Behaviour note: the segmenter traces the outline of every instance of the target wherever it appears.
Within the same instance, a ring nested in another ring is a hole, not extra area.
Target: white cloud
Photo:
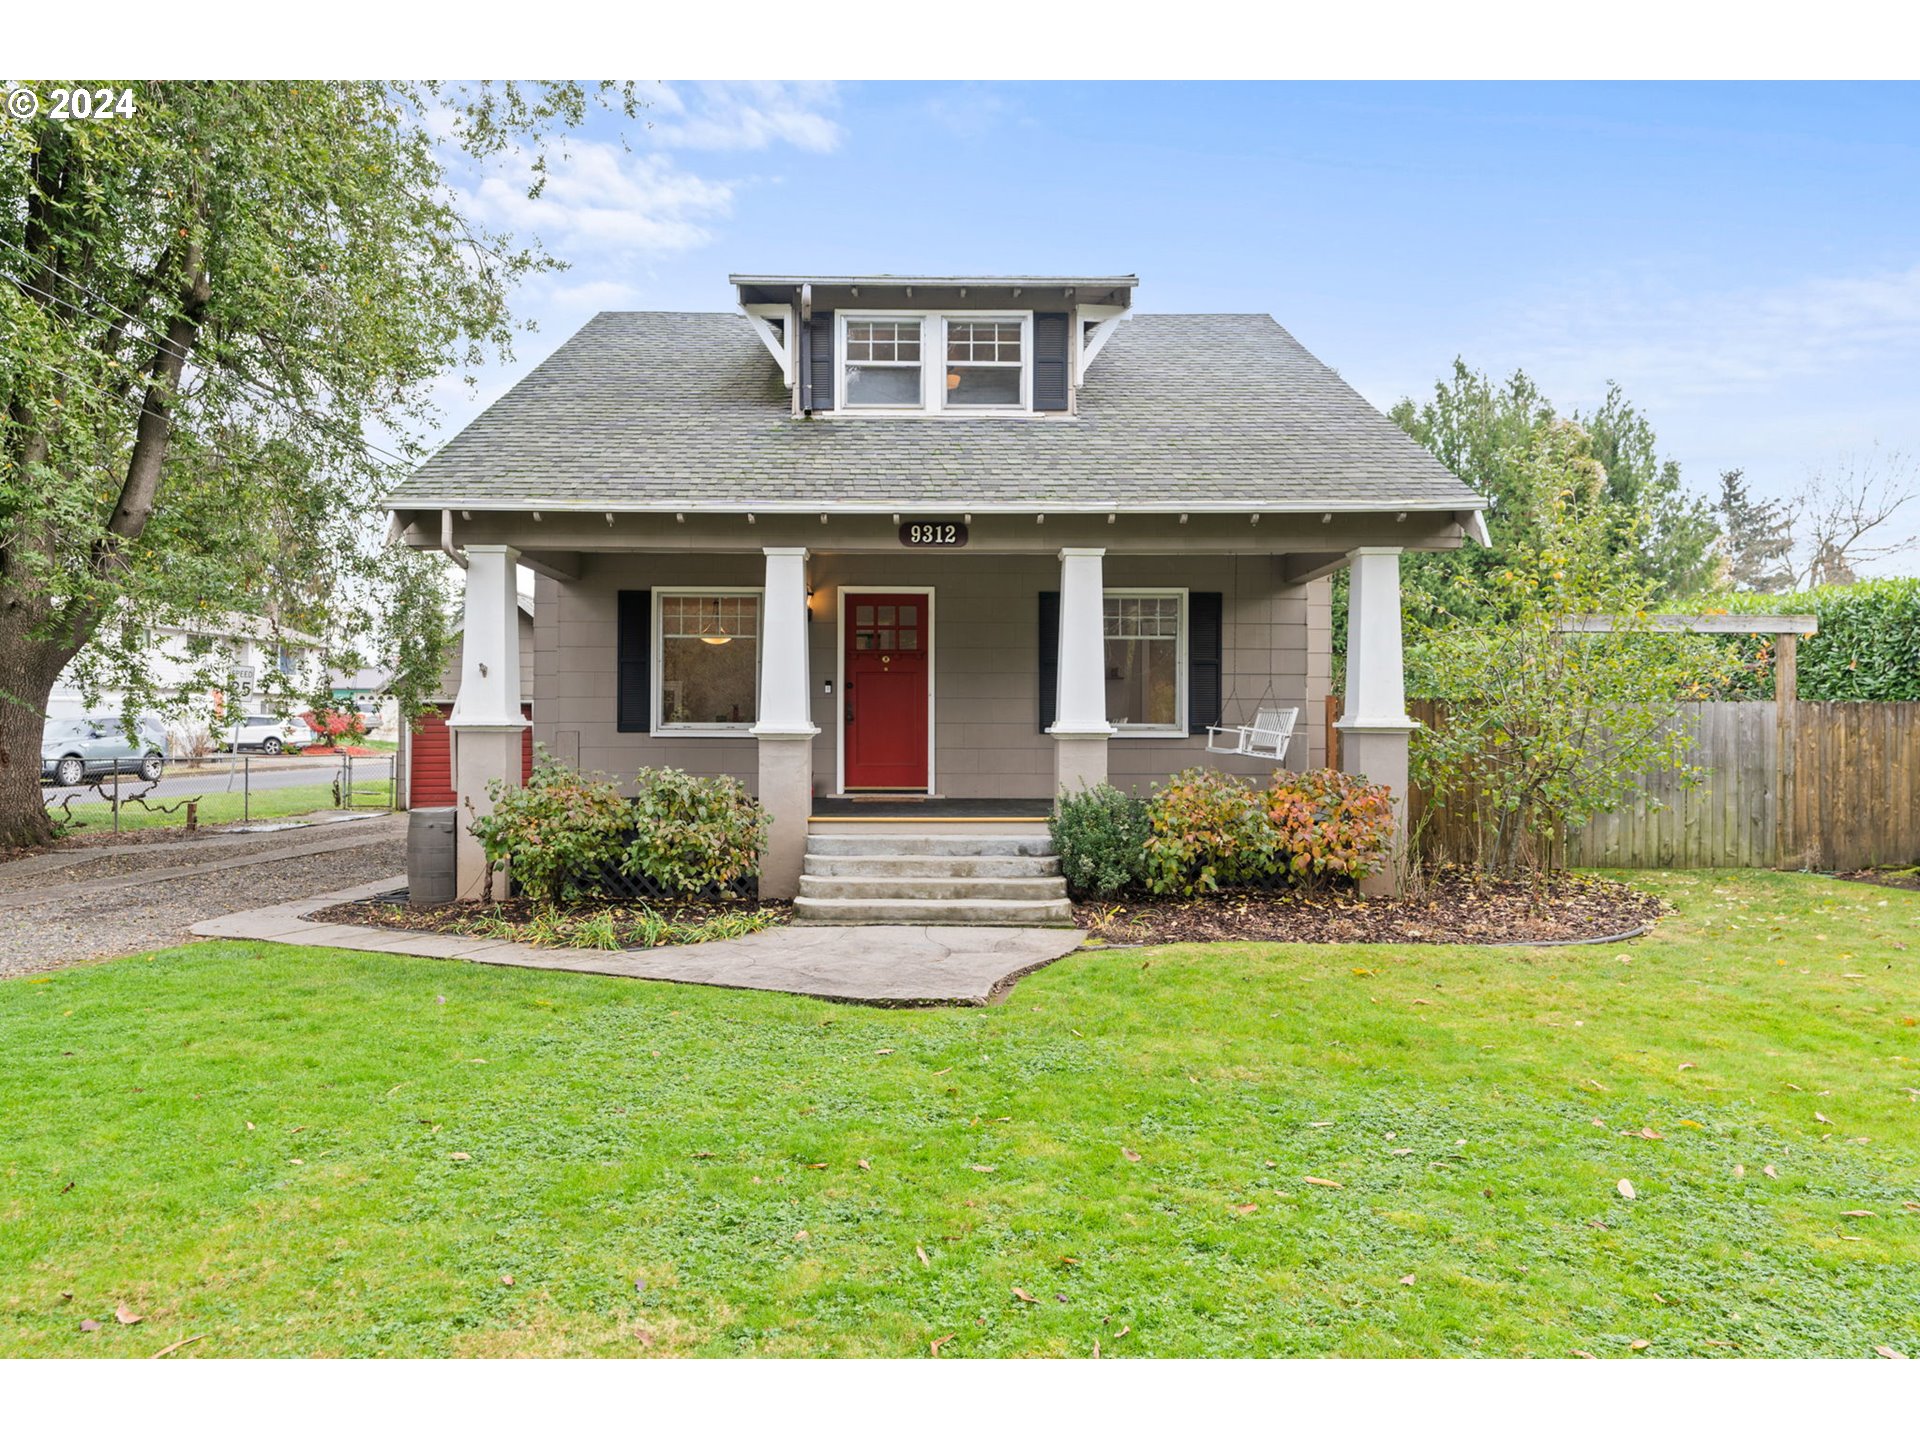
[[[1716,396],[1753,394],[1863,366],[1898,367],[1920,361],[1920,264],[1911,268],[1845,276],[1811,277],[1775,288],[1701,293],[1697,290],[1656,292],[1617,283],[1564,290],[1513,315],[1500,339],[1501,349],[1531,357],[1527,369],[1583,392],[1594,392],[1608,379],[1618,379],[1635,395],[1693,402]]]
[[[822,154],[838,148],[845,130],[827,113],[837,106],[836,86],[828,82],[768,82],[712,82],[683,87],[663,84],[649,89],[651,138],[659,144],[678,148],[712,150],[762,150],[779,143]]]
[[[571,260],[583,251],[601,253],[672,253],[693,248],[713,238],[708,223],[728,214],[734,194],[733,182],[709,180],[681,169],[667,156],[630,153],[615,143],[576,140],[550,159],[547,185],[536,198],[527,193],[533,177],[524,159],[484,179],[466,195],[471,213],[490,226],[537,235],[553,252]]]

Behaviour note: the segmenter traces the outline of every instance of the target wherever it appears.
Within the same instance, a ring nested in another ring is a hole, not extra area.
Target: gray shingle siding
[[[1074,508],[1473,509],[1481,504],[1470,490],[1266,315],[1139,315],[1120,326],[1091,366],[1072,417],[796,418],[776,367],[742,316],[678,312],[602,312],[402,483],[387,502],[398,509],[468,506],[738,509],[839,505]]]

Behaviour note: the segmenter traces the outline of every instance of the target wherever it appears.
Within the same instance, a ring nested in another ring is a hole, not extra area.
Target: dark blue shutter
[[[1064,312],[1035,313],[1033,322],[1034,362],[1032,397],[1034,411],[1066,411],[1069,405],[1069,315]]]
[[[1190,592],[1188,599],[1188,624],[1189,729],[1191,734],[1203,733],[1207,726],[1221,724],[1223,661],[1223,594],[1219,592]]]
[[[832,411],[835,407],[835,382],[836,374],[833,311],[816,312],[807,327],[810,337],[807,371],[808,392],[803,398],[806,408],[813,411]]]
[[[1040,730],[1044,732],[1053,724],[1056,714],[1058,678],[1058,659],[1060,616],[1060,593],[1055,591],[1039,592],[1038,623],[1038,717]]]
[[[651,708],[650,668],[651,652],[651,590],[621,590],[617,598],[617,690],[616,719],[618,732],[649,733]]]

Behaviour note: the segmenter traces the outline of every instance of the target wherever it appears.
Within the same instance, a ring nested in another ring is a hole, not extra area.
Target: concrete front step
[[[927,856],[883,854],[861,855],[826,855],[809,852],[804,861],[805,874],[820,876],[837,876],[881,879],[1035,878],[1058,874],[1057,858],[1049,855],[1015,856]]]
[[[864,899],[834,899],[802,896],[793,903],[796,924],[867,925],[999,925],[1028,927],[1071,926],[1074,920],[1068,900]]]
[[[823,899],[903,899],[1013,901],[1066,899],[1065,881],[1060,876],[1028,878],[890,878],[802,875],[798,891],[801,897]]]
[[[1051,839],[1045,835],[836,835],[817,833],[809,834],[807,845],[809,856],[1052,856],[1055,852]]]

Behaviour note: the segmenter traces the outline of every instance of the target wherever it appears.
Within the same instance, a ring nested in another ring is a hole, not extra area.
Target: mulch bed
[[[431,906],[414,907],[378,898],[340,903],[312,912],[307,918],[322,922],[374,926],[391,929],[467,935],[476,920],[495,920],[519,927],[550,908],[521,896],[505,902],[463,901]],[[550,909],[564,916],[588,917],[605,913],[620,927],[649,911],[673,924],[696,925],[728,913],[773,912],[779,925],[786,923],[792,909],[789,902],[739,899],[727,901],[662,901],[647,907],[632,901],[587,900],[558,904]]]
[[[1906,867],[1889,867],[1838,873],[1835,878],[1852,882],[1915,890],[1920,890],[1920,865]]]
[[[1108,903],[1082,903],[1075,906],[1076,923],[1109,944],[1157,944],[1223,941],[1268,941],[1310,943],[1520,944],[1599,940],[1622,935],[1653,923],[1667,908],[1660,899],[1615,880],[1560,874],[1538,885],[1459,869],[1429,874],[1417,898],[1363,898],[1353,893],[1237,892],[1197,900],[1139,897]]]

